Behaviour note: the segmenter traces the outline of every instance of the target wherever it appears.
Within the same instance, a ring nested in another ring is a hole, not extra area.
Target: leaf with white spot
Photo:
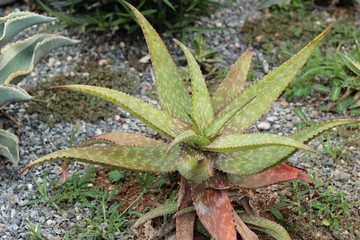
[[[229,108],[232,108],[236,101],[240,99],[244,100],[257,96],[254,100],[239,111],[225,126],[222,133],[225,134],[229,134],[240,133],[254,124],[266,112],[285,89],[305,63],[315,48],[319,45],[320,41],[324,38],[333,26],[331,25],[326,29],[307,45],[290,59],[275,69],[267,75],[247,89],[241,94],[231,103],[222,111],[224,111]]]
[[[95,136],[90,139],[81,142],[76,145],[76,147],[86,147],[91,146],[95,144],[99,144],[103,143],[111,145],[124,146],[162,146],[166,143],[159,141],[137,134],[121,132],[110,132],[112,133],[107,133]]]
[[[200,146],[206,145],[210,144],[210,140],[202,136],[198,135],[192,130],[189,130],[185,131],[176,137],[170,144],[166,153],[168,153],[174,147],[179,144],[183,142],[188,142],[193,143]]]
[[[62,86],[56,86],[51,89],[62,89],[80,92],[99,97],[105,100],[113,103],[119,106],[130,113],[136,117],[149,127],[168,137],[173,138],[180,134],[191,126],[179,119],[173,117],[167,113],[158,109],[151,105],[146,103],[139,99],[129,95],[116,90],[99,87],[95,86],[79,85],[66,85]]]
[[[227,76],[221,83],[217,89],[212,97],[212,103],[215,114],[219,113],[222,110],[234,99],[242,93],[245,89],[246,80],[250,65],[253,52],[248,50],[243,53],[233,66],[231,68]]]
[[[42,157],[32,162],[25,167],[22,172],[34,166],[48,161],[61,160],[68,160],[66,159],[111,167],[134,170],[152,172],[169,172],[176,171],[176,167],[175,162],[179,156],[180,148],[174,148],[173,151],[164,157],[167,146],[165,145],[161,147],[159,146],[151,147],[153,146],[139,146],[125,147],[111,146],[79,148],[72,148],[58,151]]]
[[[176,203],[167,203],[151,210],[147,213],[139,218],[131,227],[131,229],[137,228],[138,227],[148,221],[154,218],[161,216],[163,216],[176,213],[177,207]]]
[[[210,159],[202,154],[201,152],[189,149],[183,151],[180,156],[178,161],[176,164],[177,169],[181,175],[192,182],[196,183],[200,183],[203,182],[209,178],[212,174],[213,168],[212,170],[212,165]]]
[[[194,207],[200,220],[210,234],[213,239],[218,240],[236,240],[236,233],[233,215],[232,211],[232,207],[227,191],[220,191],[206,188],[202,185],[197,185],[199,186],[194,186],[192,190]]]
[[[183,44],[179,40],[174,39],[175,42],[180,46],[184,53],[187,60],[189,72],[191,80],[192,86],[192,119],[196,122],[196,126],[200,128],[195,130],[198,134],[203,135],[205,131],[214,119],[214,114],[213,110],[210,96],[203,76],[200,68],[190,50]]]
[[[265,170],[286,160],[287,158],[295,153],[297,149],[293,147],[279,146],[263,146],[255,149],[248,149],[237,152],[221,153],[215,163],[217,168],[225,172],[237,175],[245,175],[254,174]],[[301,130],[287,137],[305,144],[325,131],[338,126],[351,124],[360,123],[360,120],[346,119],[339,119],[317,124]]]
[[[216,118],[206,130],[205,132],[205,136],[211,139],[212,139],[218,135],[225,124],[240,110],[252,101],[255,97],[252,98],[247,100],[243,102],[238,102],[238,104],[234,105],[233,104],[233,108],[223,112],[221,115]]]
[[[126,3],[127,5],[132,11],[137,19],[139,24],[142,28],[150,54],[156,82],[158,96],[162,109],[168,113],[189,123],[191,122],[189,115],[191,112],[191,100],[190,96],[186,90],[185,86],[177,67],[167,49],[164,43],[156,31],[139,11],[134,7],[128,3]]]
[[[258,216],[251,216],[243,212],[239,212],[240,217],[248,226],[251,229],[263,232],[271,236],[277,240],[291,240],[291,238],[287,231],[280,225],[274,222],[262,217]]]
[[[233,135],[221,135],[215,139],[212,143],[206,146],[201,147],[202,150],[216,152],[234,152],[249,149],[257,148],[265,146],[277,145],[284,146],[293,147],[304,150],[313,152],[314,150],[300,142],[290,138],[271,134],[235,134]]]

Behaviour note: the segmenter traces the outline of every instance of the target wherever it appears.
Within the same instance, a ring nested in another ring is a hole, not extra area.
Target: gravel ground
[[[48,180],[60,180],[60,163],[51,163],[37,166],[26,174],[19,176],[19,169],[23,167],[30,161],[51,152],[68,147],[71,134],[76,125],[80,127],[78,138],[83,139],[98,134],[113,131],[131,131],[145,133],[151,135],[155,133],[146,128],[141,122],[119,109],[119,114],[110,119],[93,124],[82,121],[56,124],[52,129],[46,123],[39,120],[37,114],[29,115],[26,111],[27,103],[10,105],[6,109],[6,113],[21,121],[21,128],[15,129],[5,123],[5,128],[11,128],[21,137],[20,150],[21,158],[19,166],[11,166],[0,164],[0,239],[26,239],[27,225],[29,221],[42,224],[42,232],[47,239],[62,239],[67,227],[84,220],[75,217],[81,213],[76,209],[57,211],[45,204],[27,205],[28,201],[41,198],[34,183],[34,179],[41,182],[45,171],[49,171]],[[81,39],[81,43],[71,48],[62,48],[51,53],[48,58],[40,63],[24,83],[25,87],[44,81],[55,75],[62,74],[85,74],[73,72],[73,67],[79,62],[83,62],[92,57],[98,59],[100,67],[106,68],[110,70],[122,69],[137,79],[142,87],[139,92],[139,97],[154,104],[158,103],[144,95],[153,87],[149,64],[144,65],[144,71],[140,71],[127,60],[127,56],[130,52],[141,58],[148,54],[143,40],[131,42],[124,38],[105,35],[100,36],[92,35],[84,37],[75,35],[71,38]],[[209,17],[203,17],[198,24],[201,26],[222,28],[222,30],[209,33],[210,45],[217,49],[224,58],[224,64],[228,66],[234,62],[247,47],[242,44],[242,34],[240,30],[246,19],[258,17],[262,14],[256,10],[258,0],[237,0],[236,2],[216,11]],[[350,161],[341,160],[335,161],[325,154],[319,141],[314,141],[310,144],[319,151],[311,156],[300,153],[294,156],[290,161],[294,165],[307,169],[310,174],[318,173],[319,177],[328,181],[327,185],[334,185],[337,189],[342,191],[354,201],[360,201],[360,150],[355,145],[344,149],[350,154]],[[295,131],[294,124],[300,122],[294,113],[294,107],[301,107],[311,120],[322,121],[340,117],[335,115],[323,113],[318,111],[320,103],[309,98],[309,101],[300,103],[289,103],[280,99],[256,126],[263,132],[277,132],[281,130],[285,135]],[[269,71],[269,65],[265,60],[262,53],[255,49],[255,56],[262,66],[257,69],[258,77]],[[72,165],[69,170],[69,174],[80,171],[81,167]],[[118,123],[119,118],[126,119],[123,124]],[[337,138],[332,140],[335,144],[341,139]],[[32,27],[29,32],[38,30]],[[61,34],[66,35],[65,30]]]

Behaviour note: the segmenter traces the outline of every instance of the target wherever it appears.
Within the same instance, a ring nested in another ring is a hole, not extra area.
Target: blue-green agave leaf
[[[263,171],[286,160],[290,156],[298,150],[294,147],[280,146],[263,146],[255,149],[246,149],[238,152],[220,153],[216,162],[216,167],[225,172],[238,175],[248,175],[258,173]],[[339,119],[317,124],[301,130],[287,137],[300,142],[306,143],[325,131],[338,126],[359,123],[359,120],[345,119]]]
[[[248,50],[243,53],[233,66],[231,68],[227,76],[221,83],[217,89],[212,97],[212,103],[215,114],[219,113],[222,110],[232,101],[244,91],[245,89],[246,80],[250,65],[253,52]]]
[[[200,68],[190,50],[183,44],[179,40],[174,39],[175,42],[180,46],[184,53],[188,63],[188,67],[190,75],[192,86],[192,118],[196,123],[196,125],[201,129],[196,129],[196,133],[203,135],[205,131],[214,119],[214,113],[212,107],[211,99],[203,76]]]
[[[72,45],[78,42],[65,37],[47,34],[40,34],[28,38],[24,40],[9,44],[1,50],[0,61],[0,84],[16,84],[20,82],[23,78],[31,72],[38,61],[44,56],[51,51],[59,47],[68,45]]]
[[[102,98],[119,106],[130,113],[136,117],[149,127],[162,134],[171,138],[174,138],[181,133],[189,128],[188,124],[178,119],[173,117],[167,113],[158,109],[151,105],[146,103],[141,100],[129,95],[116,90],[109,89],[101,87],[94,86],[80,85],[66,85],[62,86],[53,87],[53,89],[64,89],[68,90],[81,92]]]
[[[189,115],[191,112],[191,100],[190,96],[186,90],[185,86],[177,67],[167,49],[164,43],[156,31],[139,11],[134,7],[128,3],[126,3],[131,10],[132,10],[140,25],[144,34],[151,57],[155,78],[159,100],[163,110],[172,115],[189,123],[191,122]]]
[[[0,109],[6,105],[7,104],[22,101],[27,101],[31,99],[31,97],[26,91],[21,88],[14,85],[0,85]]]
[[[244,101],[253,97],[257,96],[254,100],[238,112],[224,127],[222,133],[229,134],[240,133],[251,126],[271,107],[273,103],[280,95],[296,75],[313,51],[319,44],[321,40],[325,37],[333,25],[331,25],[326,29],[307,45],[290,59],[275,69],[267,75],[247,89],[237,97]],[[226,107],[223,111],[234,106],[231,106],[240,99],[236,99]]]
[[[11,163],[16,164],[18,163],[19,159],[18,139],[15,135],[5,130],[1,129],[0,130],[0,156],[2,156],[9,160]]]
[[[249,149],[256,149],[260,147],[266,146],[270,146],[274,145],[292,147],[309,151],[314,152],[314,150],[300,142],[291,138],[270,134],[235,134],[233,135],[221,135],[215,139],[212,143],[206,146],[201,147],[202,150],[216,152],[235,152],[244,150]]]
[[[55,20],[56,18],[49,17],[30,12],[14,12],[4,17],[0,18],[0,48],[4,46],[13,39],[15,35],[16,35],[23,30],[33,25],[50,22]]]

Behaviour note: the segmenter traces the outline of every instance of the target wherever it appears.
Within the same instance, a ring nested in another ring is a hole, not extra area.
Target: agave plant
[[[195,212],[203,225],[213,239],[236,239],[236,229],[244,239],[257,239],[256,235],[242,222],[247,222],[251,228],[265,231],[279,239],[291,239],[281,226],[259,217],[235,211],[232,206],[227,192],[231,184],[248,188],[255,188],[295,179],[310,181],[304,171],[288,165],[284,161],[300,149],[308,151],[314,151],[305,144],[321,133],[334,127],[346,124],[358,123],[360,121],[348,119],[335,120],[313,125],[286,137],[264,133],[244,134],[243,132],[255,123],[271,106],[280,95],[306,61],[310,54],[329,31],[329,27],[289,60],[245,90],[245,82],[252,55],[251,51],[246,51],[232,67],[227,76],[211,97],[209,93],[199,67],[190,51],[180,41],[174,40],[182,49],[188,62],[192,91],[190,95],[186,89],[176,66],[165,45],[155,30],[138,10],[128,4],[136,17],[144,33],[152,61],[161,110],[139,99],[115,90],[92,86],[80,85],[69,85],[53,87],[57,89],[76,91],[100,97],[118,105],[170,140],[170,144],[132,133],[113,132],[96,136],[79,144],[76,148],[61,150],[42,157],[32,162],[24,168],[22,172],[38,164],[54,160],[73,160],[119,168],[160,173],[179,171],[181,178],[177,204],[160,207],[141,218],[135,226],[157,215],[176,212],[176,237],[181,240],[192,239],[195,219]]]
[[[49,52],[59,47],[76,43],[76,41],[63,37],[51,34],[40,34],[8,44],[17,34],[26,28],[36,24],[47,23],[56,19],[29,12],[15,12],[0,18],[0,46],[1,50],[0,61],[0,110],[7,104],[22,101],[27,101],[32,98],[25,90],[15,85],[31,72],[39,60]],[[0,134],[0,155],[9,161],[16,164],[19,158],[17,146],[18,141],[15,135],[1,129]]]

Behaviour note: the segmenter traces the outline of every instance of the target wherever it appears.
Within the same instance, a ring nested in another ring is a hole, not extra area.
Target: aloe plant
[[[76,41],[64,37],[51,34],[39,34],[25,39],[10,43],[15,36],[24,29],[36,24],[51,22],[56,19],[29,12],[15,12],[0,18],[0,46],[1,50],[0,59],[0,110],[7,104],[22,101],[28,101],[32,97],[24,90],[16,85],[33,70],[34,67],[41,58],[51,51],[59,47],[76,43]],[[0,145],[0,155],[13,163],[18,163],[18,150],[14,149],[18,141],[14,135],[8,132],[1,130],[0,135],[1,140]],[[8,144],[15,144],[13,147]]]
[[[118,168],[161,173],[178,171],[181,175],[181,181],[177,204],[162,207],[145,215],[139,222],[144,222],[152,217],[177,211],[176,215],[176,237],[181,240],[192,239],[195,219],[194,209],[202,224],[214,239],[236,239],[236,229],[244,239],[257,239],[256,235],[243,223],[247,222],[251,228],[264,231],[279,239],[291,239],[281,226],[259,217],[237,212],[233,209],[227,191],[232,184],[248,188],[262,187],[289,180],[300,179],[310,182],[306,172],[284,163],[287,158],[299,150],[314,151],[305,144],[326,130],[340,125],[358,123],[358,120],[344,119],[315,124],[286,137],[264,133],[244,134],[243,132],[257,122],[288,85],[313,51],[329,31],[329,27],[289,60],[245,90],[245,83],[252,56],[251,51],[246,51],[232,67],[228,74],[211,97],[208,91],[201,70],[193,56],[186,46],[177,40],[174,40],[182,49],[188,62],[192,92],[188,93],[176,66],[165,45],[155,30],[138,10],[128,4],[136,17],[144,33],[151,57],[157,87],[161,110],[139,99],[115,90],[92,86],[80,85],[53,86],[54,89],[75,91],[100,97],[116,104],[136,117],[149,127],[171,140],[170,144],[137,134],[117,132],[102,134],[80,143],[77,147],[58,151],[39,158],[25,167],[22,172],[38,164],[55,160],[73,160]]]

